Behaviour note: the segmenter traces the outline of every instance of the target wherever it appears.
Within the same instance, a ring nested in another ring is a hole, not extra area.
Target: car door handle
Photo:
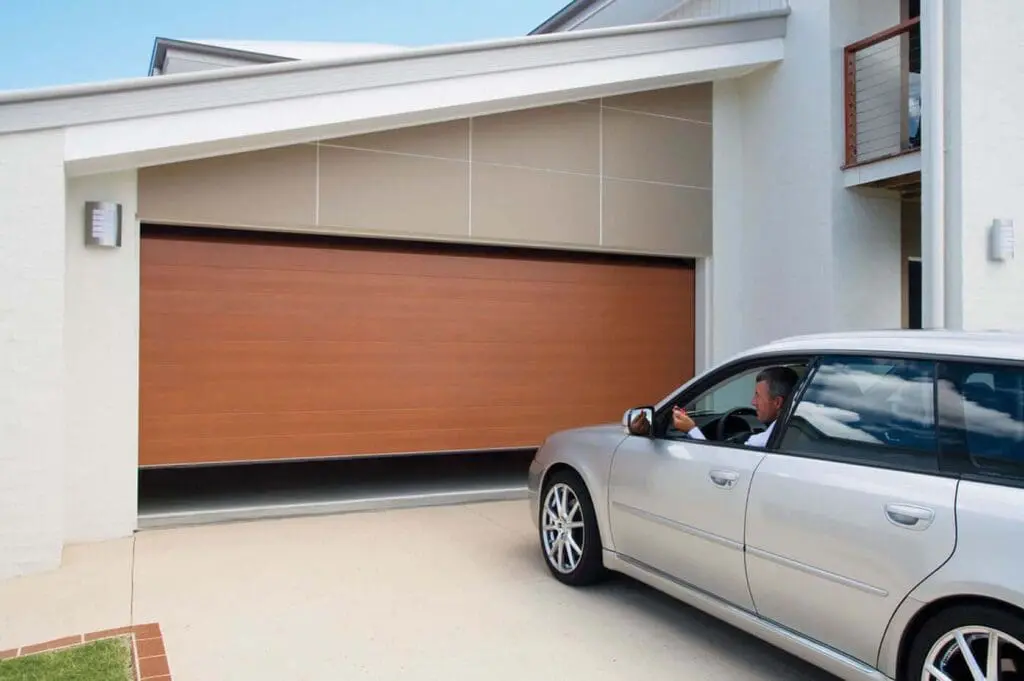
[[[918,530],[923,530],[931,523],[934,518],[934,510],[918,506],[905,504],[894,504],[887,504],[885,508],[886,515],[890,522],[900,527]]]
[[[709,471],[709,478],[714,485],[726,489],[732,488],[738,480],[738,473],[733,471],[715,470]]]

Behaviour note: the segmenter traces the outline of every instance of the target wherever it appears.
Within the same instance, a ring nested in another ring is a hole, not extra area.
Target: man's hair
[[[765,369],[758,373],[756,377],[756,382],[767,381],[769,394],[771,398],[781,397],[785,399],[789,397],[799,379],[797,373],[791,368],[784,366],[778,366]]]

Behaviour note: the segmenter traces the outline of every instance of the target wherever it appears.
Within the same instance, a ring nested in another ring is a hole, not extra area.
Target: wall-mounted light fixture
[[[989,260],[1001,262],[1013,259],[1015,252],[1015,238],[1014,223],[1012,219],[995,219],[989,229]]]
[[[86,201],[85,206],[85,246],[91,246],[109,248],[120,248],[122,239],[122,205],[118,203],[95,201]]]

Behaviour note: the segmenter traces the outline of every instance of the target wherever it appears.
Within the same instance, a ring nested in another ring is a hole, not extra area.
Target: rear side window
[[[851,356],[828,356],[823,358],[798,401],[780,442],[781,452],[836,459],[853,463],[920,470],[936,470],[938,463],[938,436],[934,409],[935,365],[929,361],[883,357]]]
[[[938,399],[943,436],[942,451],[944,458],[961,472],[1024,481],[1024,368],[1018,366],[949,361],[940,363]]]

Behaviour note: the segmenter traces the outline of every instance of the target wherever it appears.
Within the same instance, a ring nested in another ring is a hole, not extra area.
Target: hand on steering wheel
[[[726,425],[730,419],[734,419],[742,424],[747,432],[741,434],[750,436],[755,433],[754,429],[746,419],[740,418],[740,415],[745,413],[756,416],[756,411],[751,407],[745,406],[743,407],[738,407],[728,410],[719,420],[716,429],[716,440],[720,442],[726,440],[725,433]]]

